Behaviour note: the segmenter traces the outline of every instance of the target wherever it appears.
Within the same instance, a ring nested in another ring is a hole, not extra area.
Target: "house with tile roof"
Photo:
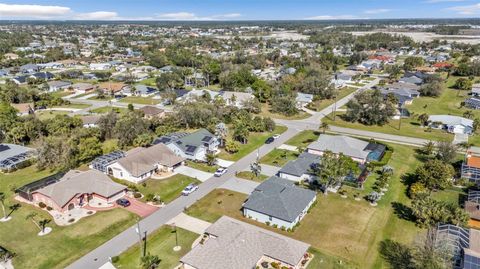
[[[293,181],[278,177],[273,176],[256,187],[244,204],[242,209],[244,216],[269,225],[274,225],[279,228],[291,229],[300,222],[301,219],[306,215],[308,210],[316,200],[316,192],[295,186]]]

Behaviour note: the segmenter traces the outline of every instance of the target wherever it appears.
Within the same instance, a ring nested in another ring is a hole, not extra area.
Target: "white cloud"
[[[95,11],[97,12],[82,13],[75,15],[75,19],[82,20],[112,20],[119,19],[118,13],[117,12],[107,11]]]
[[[241,14],[237,13],[220,14],[216,15],[206,16],[198,16],[194,13],[188,12],[177,12],[173,13],[170,13],[156,14],[156,18],[162,20],[216,20],[231,19],[241,17]]]
[[[387,13],[392,11],[391,9],[387,9],[383,8],[381,9],[377,9],[365,10],[364,13],[367,14],[376,14]]]
[[[352,15],[318,15],[320,16],[316,16],[305,18],[307,20],[349,20],[362,19],[366,19],[368,18],[363,18]]]
[[[13,4],[8,4],[0,3],[0,17],[19,18],[49,18],[65,16],[71,12],[71,10],[69,7],[55,6],[35,5]]]
[[[448,8],[446,9],[448,10],[455,11],[459,14],[464,15],[473,15],[480,14],[480,3],[476,3],[478,4],[471,5],[459,6]]]

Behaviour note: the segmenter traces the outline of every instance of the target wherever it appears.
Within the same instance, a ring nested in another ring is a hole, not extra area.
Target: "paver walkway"
[[[212,177],[214,175],[211,173],[205,172],[194,168],[183,165],[183,166],[176,168],[175,171],[177,173],[188,176],[194,178],[195,178],[203,182]]]
[[[189,231],[199,234],[204,234],[205,230],[212,224],[210,223],[200,219],[189,216],[182,212],[178,215],[173,218],[165,224],[170,225],[174,224],[176,226]]]

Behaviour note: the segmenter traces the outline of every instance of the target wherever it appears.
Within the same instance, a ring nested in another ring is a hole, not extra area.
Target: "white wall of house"
[[[309,181],[315,178],[316,177],[306,174],[301,175],[303,176],[298,176],[285,173],[281,172],[279,172],[278,176],[282,178],[296,182]]]
[[[307,148],[307,152],[315,155],[322,156],[324,153],[324,151],[317,150],[309,148]],[[363,164],[364,163],[366,162],[366,159],[359,158],[351,156],[350,156],[347,155],[347,156],[352,158],[355,161]]]
[[[117,162],[116,162],[108,166],[107,167],[107,173],[111,168],[112,174],[110,175],[116,178],[129,181],[137,184],[142,182],[146,180],[152,176],[154,172],[154,168],[149,172],[140,176],[141,177],[136,177],[132,175],[123,167]]]

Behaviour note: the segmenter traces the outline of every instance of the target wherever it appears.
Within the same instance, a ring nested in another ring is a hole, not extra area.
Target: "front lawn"
[[[73,103],[69,103],[71,104],[66,104],[61,106],[57,106],[53,108],[61,108],[78,109],[84,109],[89,107],[92,105],[87,104]]]
[[[47,212],[26,204],[21,204],[21,208],[12,214],[12,220],[1,224],[0,233],[1,245],[18,254],[13,260],[14,268],[38,268],[43,269],[64,268],[68,265],[134,224],[135,220],[135,215],[125,210],[115,210],[100,212],[85,218],[70,226],[62,227],[58,226],[52,221],[47,225],[53,228],[52,233],[43,237],[37,237],[38,229],[30,220],[26,220],[26,216],[33,212],[37,213],[37,220],[44,218],[52,218]],[[33,167],[29,167],[9,174],[0,174],[0,189],[7,194],[6,204],[11,205],[15,203],[13,189],[52,174],[48,171],[38,171]]]
[[[158,256],[161,260],[161,262],[158,269],[168,269],[175,268],[179,263],[180,258],[187,254],[191,249],[192,244],[200,235],[177,227],[178,242],[181,247],[180,251],[174,251],[173,248],[176,244],[175,234],[171,228],[167,226],[163,226],[152,234],[147,237],[147,253]],[[118,261],[114,265],[118,268],[126,268],[130,269],[141,268],[140,257],[142,249],[137,243],[118,257]]]
[[[287,141],[285,144],[298,147],[299,148],[305,148],[310,144],[318,139],[320,132],[316,131],[308,130],[306,130],[301,132]]]
[[[126,108],[117,107],[113,107],[105,106],[106,107],[102,107],[90,110],[91,113],[104,114],[105,114],[113,110],[114,112],[119,113],[124,113],[129,110]]]
[[[286,232],[243,217],[241,211],[242,203],[246,200],[246,195],[224,190],[215,190],[188,209],[186,213],[198,218],[213,222],[223,215],[227,215],[241,220],[311,244],[312,247],[329,256],[337,257],[345,263],[351,264],[353,268],[383,268],[388,266],[379,255],[378,250],[379,243],[385,239],[389,239],[405,243],[411,243],[422,230],[416,227],[413,222],[400,218],[397,214],[399,205],[410,206],[410,201],[406,194],[406,187],[402,182],[402,177],[405,173],[413,171],[420,163],[413,148],[399,145],[393,145],[393,154],[388,165],[394,167],[394,175],[390,183],[390,187],[376,207],[372,207],[366,200],[357,201],[353,200],[353,191],[348,192],[348,198],[344,199],[339,194],[318,195],[317,203],[304,218],[294,232]],[[369,179],[373,185],[374,175]],[[309,267],[313,268],[324,268],[322,267]]]
[[[192,183],[200,184],[200,181],[184,175],[177,174],[165,179],[150,179],[140,184],[133,184],[123,180],[115,179],[115,181],[125,185],[134,186],[145,196],[140,200],[145,201],[146,197],[144,197],[150,193],[160,196],[160,199],[166,203],[168,203],[180,196],[182,190],[187,186]]]
[[[272,112],[269,104],[268,103],[264,103],[262,104],[261,105],[261,111],[260,115],[264,117],[268,117],[276,119],[297,120],[309,118],[310,116],[311,115],[301,110],[296,114],[291,116],[287,116],[282,114]]]
[[[247,144],[241,144],[238,152],[233,154],[227,153],[223,148],[217,156],[218,158],[231,161],[237,161],[243,157],[247,155],[258,148],[264,144],[267,138],[275,134],[281,134],[287,130],[287,127],[279,125],[278,124],[273,132],[254,133],[250,133]]]
[[[315,111],[320,111],[331,105],[335,102],[335,99],[326,99],[324,100],[319,100],[315,101],[307,106],[307,108],[308,108]],[[337,100],[343,99],[345,97],[349,95],[357,90],[358,89],[350,87],[346,87],[341,89],[340,89],[338,94],[337,96]]]
[[[299,155],[298,152],[291,151],[283,149],[274,149],[266,155],[264,156],[260,159],[260,163],[274,166],[278,166],[280,167],[285,165],[288,161],[297,159]]]
[[[188,166],[195,169],[210,173],[214,173],[219,167],[220,166],[216,165],[211,166],[206,163],[196,162],[192,162],[194,161],[187,160],[186,162],[187,166]]]
[[[148,97],[128,96],[130,97],[126,97],[119,100],[119,102],[126,103],[151,105],[155,105],[160,103],[161,102],[159,99],[155,99]]]
[[[241,171],[236,174],[236,177],[240,178],[254,181],[258,182],[262,182],[269,178],[268,176],[261,174],[257,177],[256,177],[254,173],[250,171]]]

